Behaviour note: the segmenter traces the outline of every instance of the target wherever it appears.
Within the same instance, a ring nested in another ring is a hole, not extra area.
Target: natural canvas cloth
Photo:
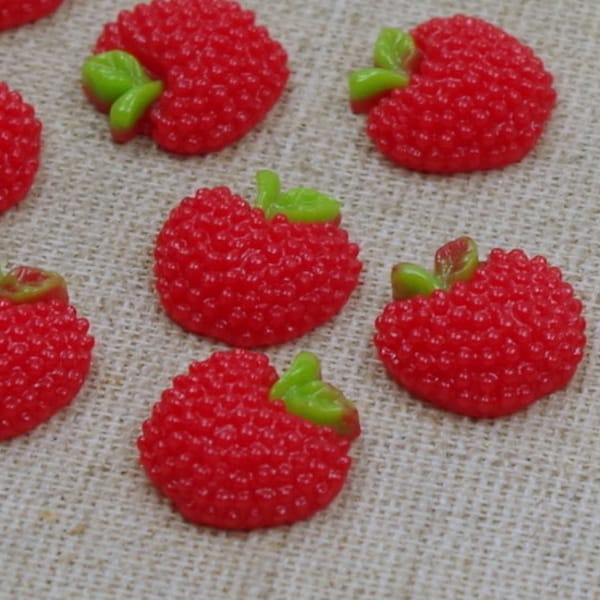
[[[0,77],[32,103],[44,125],[42,165],[32,192],[21,205],[0,215],[0,259],[10,264],[35,264],[64,273],[78,311],[90,320],[96,341],[91,376],[73,404],[31,434],[0,444],[0,598],[9,600],[239,598],[374,599],[559,599],[600,598],[600,415],[599,396],[600,211],[598,202],[600,146],[600,3],[590,0],[419,0],[248,0],[244,3],[288,50],[292,74],[284,95],[265,121],[236,145],[214,154],[183,159],[159,150],[145,137],[120,146],[110,142],[105,116],[95,111],[80,92],[79,69],[103,26],[132,0],[66,0],[57,14],[29,26],[0,34]],[[186,523],[148,482],[137,461],[136,441],[141,424],[171,378],[222,345],[182,331],[160,309],[153,287],[151,251],[156,234],[171,207],[198,188],[225,184],[251,200],[254,194],[254,173],[263,167],[277,170],[285,187],[312,186],[342,201],[345,225],[360,247],[364,268],[361,283],[340,316],[298,341],[267,349],[278,371],[302,348],[321,355],[325,376],[358,404],[364,432],[352,449],[354,461],[347,484],[331,507],[294,526],[244,533],[227,533]],[[479,422],[445,413],[409,396],[386,376],[372,345],[373,319],[390,298],[389,271],[394,261],[409,260],[428,265],[437,246],[464,233],[476,238],[484,255],[495,246],[542,254],[561,268],[585,304],[588,341],[584,360],[568,388],[507,419]],[[346,74],[371,62],[371,48],[380,26],[412,27],[429,18],[458,12],[479,16],[498,24],[533,47],[555,77],[559,100],[543,139],[523,162],[502,170],[449,177],[416,174],[392,165],[378,153],[364,133],[365,117],[349,112],[346,88]]]

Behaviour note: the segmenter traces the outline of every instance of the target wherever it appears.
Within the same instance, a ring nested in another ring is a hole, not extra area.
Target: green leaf
[[[437,276],[444,281],[447,287],[458,281],[467,281],[472,277],[479,264],[478,249],[476,244],[470,237],[464,236],[447,243],[436,251],[434,266],[434,271]]]
[[[284,214],[291,222],[327,222],[336,220],[340,215],[340,203],[333,198],[315,190],[303,188],[296,188],[281,194],[279,177],[271,170],[262,170],[257,172],[256,179],[258,190],[257,194],[256,205],[262,209],[267,219],[271,219],[278,214]]]
[[[343,394],[340,390],[320,380],[315,380],[290,388],[286,393],[283,399],[288,411],[318,425],[331,427],[338,435],[352,439],[356,438],[360,433],[360,424],[357,408]]]
[[[318,425],[331,427],[341,436],[354,440],[360,433],[360,423],[357,409],[344,395],[341,391],[320,379],[319,361],[315,356],[309,353],[300,353],[296,358],[292,366],[271,389],[270,398],[274,400],[279,399],[283,401],[288,411],[306,420]]]
[[[270,391],[270,398],[273,399],[283,398],[289,389],[321,378],[320,362],[317,356],[309,352],[300,352],[294,359],[289,367],[272,387]]]
[[[400,300],[407,299],[417,295],[422,295],[427,296],[439,289],[444,289],[444,283],[435,275],[421,266],[410,263],[399,263],[392,268],[391,278],[394,300]]]
[[[383,68],[376,68],[372,67],[359,70],[352,73],[349,77],[348,84],[351,101],[363,100],[375,97],[383,93],[394,89],[406,87],[409,83],[409,77],[407,73],[403,71],[396,71]]]
[[[321,425],[333,426],[342,419],[345,409],[345,404],[341,399],[345,399],[339,390],[320,380],[312,381],[290,388],[283,397],[286,406],[289,411],[314,423]]]
[[[113,50],[89,57],[84,63],[82,69],[83,84],[95,98],[104,103],[111,104],[124,94],[133,88],[144,84],[150,81],[138,60],[131,54],[118,50]]]
[[[161,81],[152,81],[133,88],[121,95],[113,104],[110,111],[109,118],[111,130],[114,132],[128,131],[134,128],[150,106],[161,94],[163,90],[163,85]]]
[[[385,28],[380,31],[374,49],[374,61],[377,66],[384,69],[392,70],[407,69],[417,54],[417,49],[413,37],[407,32],[394,28]]]
[[[268,206],[265,214],[269,220],[277,214],[285,214],[291,222],[327,222],[332,221],[338,218],[340,214],[340,203],[331,197],[315,190],[303,188],[295,188],[283,194]]]
[[[271,388],[269,396],[271,400],[282,400],[289,412],[318,425],[331,427],[341,436],[353,440],[360,434],[361,428],[357,409],[343,394],[340,390],[321,380],[320,363],[318,358],[314,354],[307,352],[301,352],[296,356],[291,365]]]

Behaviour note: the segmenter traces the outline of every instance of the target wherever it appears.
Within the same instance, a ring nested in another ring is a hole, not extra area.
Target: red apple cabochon
[[[59,274],[21,265],[6,272],[0,270],[0,440],[9,439],[29,431],[50,417],[73,400],[82,386],[89,371],[94,340],[88,333],[89,321],[78,317],[75,307],[70,304],[65,281]]]
[[[228,0],[155,0],[120,13],[116,21],[105,26],[95,46],[95,54],[83,63],[82,74],[84,91],[96,107],[109,113],[110,127],[114,141],[124,142],[139,133],[148,135],[165,150],[182,154],[198,154],[216,151],[238,140],[263,119],[281,95],[289,75],[286,52],[280,44],[272,39],[265,28],[256,24],[254,13]]]
[[[338,201],[315,190],[298,187],[282,193],[278,176],[273,171],[263,170],[257,173],[258,194],[255,207],[226,187],[204,188],[184,200],[172,210],[157,237],[154,251],[156,286],[161,303],[169,316],[186,330],[213,338],[237,347],[263,347],[295,339],[321,325],[340,312],[358,283],[362,265],[358,258],[359,247],[349,241],[348,233],[340,227],[340,206]]]
[[[149,478],[185,518],[197,524],[229,529],[245,530],[293,523],[309,517],[331,503],[344,485],[352,461],[348,453],[351,443],[360,433],[359,417],[356,409],[339,390],[322,380],[318,357],[308,352],[299,353],[285,373],[279,378],[266,355],[241,349],[214,352],[207,360],[193,363],[186,374],[175,377],[143,425],[138,444],[141,463]]]
[[[542,133],[556,101],[553,79],[533,50],[501,29],[481,19],[461,15],[445,18],[434,18],[407,32],[392,28],[383,29],[376,43],[374,56],[375,67],[360,70],[350,74],[349,83],[351,103],[354,111],[369,111],[367,131],[378,149],[392,161],[404,167],[425,172],[445,173],[464,172],[502,167],[519,161],[531,151]]]
[[[37,20],[48,15],[56,10],[62,4],[63,0],[0,0],[0,31],[20,26]]]
[[[38,170],[41,148],[41,137],[42,125],[35,115],[34,108],[23,100],[22,96],[18,92],[11,90],[6,83],[0,81],[0,212],[19,203],[28,193],[33,183]]]
[[[394,299],[377,318],[375,344],[380,357],[392,378],[413,394],[442,408],[471,417],[500,417],[523,409],[536,400],[566,386],[572,378],[582,358],[586,341],[582,302],[575,297],[573,287],[563,279],[560,271],[541,256],[530,258],[521,250],[492,249],[487,260],[480,262],[476,245],[469,237],[462,237],[441,247],[436,254],[434,273],[410,263],[399,263],[391,270]]]

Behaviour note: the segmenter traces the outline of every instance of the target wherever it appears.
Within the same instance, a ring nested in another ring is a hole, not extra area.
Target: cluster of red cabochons
[[[304,187],[282,191],[276,173],[258,171],[255,206],[225,187],[202,188],[173,208],[157,236],[154,253],[156,289],[166,313],[185,330],[235,346],[189,366],[188,373],[175,377],[145,422],[138,443],[141,462],[150,480],[194,523],[244,530],[295,522],[328,505],[339,492],[350,468],[349,447],[361,432],[357,410],[338,389],[323,381],[317,357],[301,352],[280,377],[264,354],[250,350],[297,339],[340,313],[360,280],[359,250],[342,227],[339,202],[324,194]],[[523,251],[494,250],[481,262],[474,241],[464,236],[439,248],[431,271],[410,263],[395,264],[391,275],[394,298],[376,319],[374,344],[389,374],[412,394],[453,412],[481,419],[508,415],[567,385],[582,357],[585,341],[581,302],[558,270],[541,257],[528,258]],[[556,100],[551,77],[532,50],[495,26],[475,18],[460,16],[427,20],[409,33],[384,28],[376,43],[373,66],[350,74],[349,85],[352,109],[369,112],[367,132],[383,155],[401,166],[426,172],[450,173],[502,167],[522,159],[536,144]],[[113,138],[121,143],[143,133],[167,151],[193,155],[216,151],[240,139],[266,115],[280,97],[289,76],[286,51],[255,20],[254,14],[227,0],[155,0],[121,13],[115,22],[106,25],[82,70],[83,91],[98,109],[107,113]],[[94,340],[69,300],[65,281],[57,274],[34,268],[18,267],[0,274],[0,441],[28,432],[74,399],[89,373]],[[31,189],[39,163],[41,127],[32,107],[4,83],[0,83],[0,212],[19,203]],[[0,8],[0,31],[36,20],[56,10],[62,0],[12,1]],[[190,42],[182,45],[177,23],[185,26]]]

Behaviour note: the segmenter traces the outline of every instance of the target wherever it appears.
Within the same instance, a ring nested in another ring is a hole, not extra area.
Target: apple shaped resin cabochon
[[[42,125],[35,115],[34,108],[23,100],[20,94],[10,89],[6,83],[0,81],[0,213],[8,208],[17,204],[26,196],[33,184],[38,169],[41,149],[41,137]]]
[[[544,257],[528,258],[522,250],[492,250],[486,261],[479,262],[477,248],[470,238],[462,237],[438,249],[433,273],[411,263],[399,263],[392,270],[394,301],[387,305],[376,321],[375,343],[380,357],[392,378],[416,396],[442,408],[471,417],[498,417],[519,411],[538,399],[567,386],[582,358],[586,341],[582,304],[575,296],[572,286],[563,280],[559,269],[550,265]]]
[[[0,271],[0,440],[11,438],[29,431],[46,420],[73,400],[85,381],[89,371],[94,338],[88,334],[89,322],[77,316],[76,308],[70,304],[65,281],[60,275],[35,268],[20,266],[6,272]]]
[[[375,66],[354,72],[349,78],[351,104],[355,112],[369,111],[367,133],[382,153],[392,161],[407,168],[425,172],[447,173],[464,172],[502,167],[519,161],[531,151],[543,131],[556,100],[552,77],[532,50],[501,29],[478,18],[457,15],[449,18],[434,18],[418,26],[409,33],[390,28],[382,30],[376,43],[374,55]]]
[[[265,28],[256,24],[254,13],[226,0],[155,0],[120,13],[116,21],[105,26],[95,46],[94,55],[86,60],[82,68],[83,89],[96,108],[108,113],[113,140],[124,142],[139,133],[149,135],[162,149],[181,154],[201,154],[219,150],[236,141],[263,119],[281,95],[289,75],[286,52],[280,44],[272,39]]]
[[[338,201],[315,190],[297,187],[282,193],[278,176],[272,171],[264,170],[257,173],[258,192],[255,207],[226,187],[204,188],[184,200],[171,211],[157,237],[154,249],[156,286],[161,303],[169,316],[186,330],[213,338],[237,347],[257,347],[278,344],[297,338],[323,324],[340,312],[358,283],[362,265],[358,259],[359,247],[349,241],[348,233],[340,225],[340,206]]]
[[[0,31],[20,26],[35,21],[52,13],[62,4],[63,0],[0,0]]]
[[[321,379],[319,359],[308,351],[298,354],[286,372],[279,378],[266,355],[239,349],[213,353],[208,359],[191,364],[186,374],[175,377],[170,388],[163,392],[150,417],[144,422],[138,444],[141,463],[149,478],[184,517],[197,524],[229,529],[252,529],[292,523],[309,517],[331,503],[344,485],[352,461],[348,453],[351,443],[360,433],[358,412],[339,390]]]

